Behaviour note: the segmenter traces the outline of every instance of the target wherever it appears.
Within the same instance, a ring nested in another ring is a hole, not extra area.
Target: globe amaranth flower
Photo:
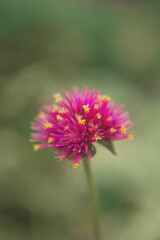
[[[54,94],[55,103],[54,105],[45,107],[40,112],[32,124],[31,128],[36,131],[32,136],[31,141],[40,143],[34,145],[34,150],[36,150],[49,147],[53,149],[57,155],[56,157],[60,161],[64,159],[68,159],[72,161],[73,168],[78,167],[80,159],[84,157],[89,161],[95,153],[95,148],[92,143],[98,142],[110,149],[114,153],[112,142],[116,140],[126,139],[130,139],[134,136],[130,134],[125,133],[132,125],[131,121],[127,120],[129,116],[128,113],[123,113],[124,106],[120,106],[112,101],[109,96],[99,94],[99,92],[95,93],[95,90],[90,91],[84,86],[83,93],[79,92],[75,87],[70,94],[63,91],[64,101],[60,93]]]

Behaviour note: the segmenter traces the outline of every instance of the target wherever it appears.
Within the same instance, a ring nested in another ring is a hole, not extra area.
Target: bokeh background
[[[159,143],[160,129],[159,125],[160,109],[160,1],[128,1],[99,1],[67,0],[63,1],[43,0],[0,0],[0,144],[0,240],[7,240],[94,240],[90,212],[90,203],[86,181],[82,166],[72,171],[70,160],[59,163],[55,160],[53,152],[49,150],[34,152],[30,140],[30,123],[38,112],[41,106],[53,102],[52,95],[61,89],[70,90],[74,85],[81,89],[86,85],[112,97],[117,102],[125,104],[134,124],[131,130],[135,137],[132,141],[123,141],[114,143],[118,155],[114,156],[102,147],[97,145],[97,153],[92,162],[93,171],[100,199],[105,240],[160,240],[160,148]]]

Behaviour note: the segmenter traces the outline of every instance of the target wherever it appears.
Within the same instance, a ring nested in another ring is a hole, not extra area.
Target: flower
[[[124,106],[120,106],[112,101],[110,97],[105,95],[101,96],[98,91],[96,94],[94,90],[90,91],[84,86],[83,93],[79,92],[76,88],[72,90],[70,94],[63,92],[65,99],[64,101],[60,93],[54,94],[55,104],[51,106],[44,107],[37,116],[31,127],[35,132],[31,134],[31,142],[41,142],[34,145],[34,150],[36,150],[49,147],[53,149],[57,155],[56,157],[60,161],[64,159],[68,159],[72,161],[73,168],[78,168],[80,159],[84,157],[89,161],[96,151],[93,145],[94,141],[100,143],[115,153],[112,142],[116,140],[128,139],[132,139],[133,135],[125,133],[132,125],[131,121],[127,120],[129,117],[128,113],[123,113]]]

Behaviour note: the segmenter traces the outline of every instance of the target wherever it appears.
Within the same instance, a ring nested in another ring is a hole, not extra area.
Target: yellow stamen
[[[99,98],[98,103],[99,103],[104,100],[105,101],[110,101],[111,99],[109,96],[105,95],[101,96],[100,94],[98,97],[98,100]]]
[[[90,109],[89,106],[89,104],[81,106],[83,107],[85,112],[88,113]]]
[[[134,136],[132,135],[134,134],[129,134],[128,137],[129,140],[132,140]]]
[[[122,125],[121,128],[120,132],[121,130],[121,133],[126,133],[126,129],[124,125]]]
[[[116,132],[116,129],[112,128],[110,128],[110,132],[112,133]]]
[[[98,140],[97,141],[102,139],[100,138],[102,137],[98,136],[93,137],[96,139],[94,140]]]
[[[41,111],[38,115],[39,118],[44,119],[45,118],[45,114],[42,112]]]
[[[87,120],[80,118],[82,117],[78,117],[77,119],[79,124],[84,125],[86,121]]]
[[[98,109],[99,105],[97,104],[95,104],[94,107],[94,109]]]
[[[99,113],[97,113],[97,118],[100,119],[101,119],[101,114]]]
[[[112,99],[108,96],[106,95],[103,95],[102,98],[102,100],[109,101]]]
[[[44,123],[45,128],[51,128],[52,126],[52,124],[47,121],[48,122]]]
[[[58,112],[61,113],[65,113],[66,112],[64,108],[63,108]]]
[[[60,93],[55,93],[57,94],[53,94],[55,95],[53,96],[55,100],[56,103],[58,103],[62,101],[62,98]]]
[[[38,144],[34,144],[33,147],[34,151],[38,151],[40,149],[40,145]]]
[[[108,122],[112,121],[112,117],[109,117],[105,120]]]
[[[49,137],[48,139],[48,143],[52,143],[54,140],[54,138],[53,137]]]
[[[57,118],[57,120],[62,120],[63,119],[58,113]]]
[[[72,167],[73,169],[74,167],[74,169],[78,167],[80,165],[78,163],[74,163]]]

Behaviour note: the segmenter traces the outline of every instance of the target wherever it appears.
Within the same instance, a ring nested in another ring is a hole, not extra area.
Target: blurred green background
[[[160,128],[159,124],[160,112],[160,1],[97,1],[89,1],[77,0],[73,1],[33,0],[16,0],[12,1],[0,0],[0,154],[0,240],[89,240],[94,240],[90,212],[90,205],[86,181],[82,166],[73,171],[69,160],[58,163],[54,158],[53,152],[49,150],[34,152],[30,142],[30,123],[38,112],[41,106],[53,102],[52,94],[64,88],[69,91],[74,85],[81,89],[86,85],[112,97],[117,102],[124,103],[131,116],[134,125],[131,130],[135,137],[132,141],[126,141],[116,142],[115,145],[118,156],[113,156],[102,147],[97,145],[97,154],[92,160],[92,165],[101,204],[102,215],[105,240],[160,240],[160,157],[159,144]]]

